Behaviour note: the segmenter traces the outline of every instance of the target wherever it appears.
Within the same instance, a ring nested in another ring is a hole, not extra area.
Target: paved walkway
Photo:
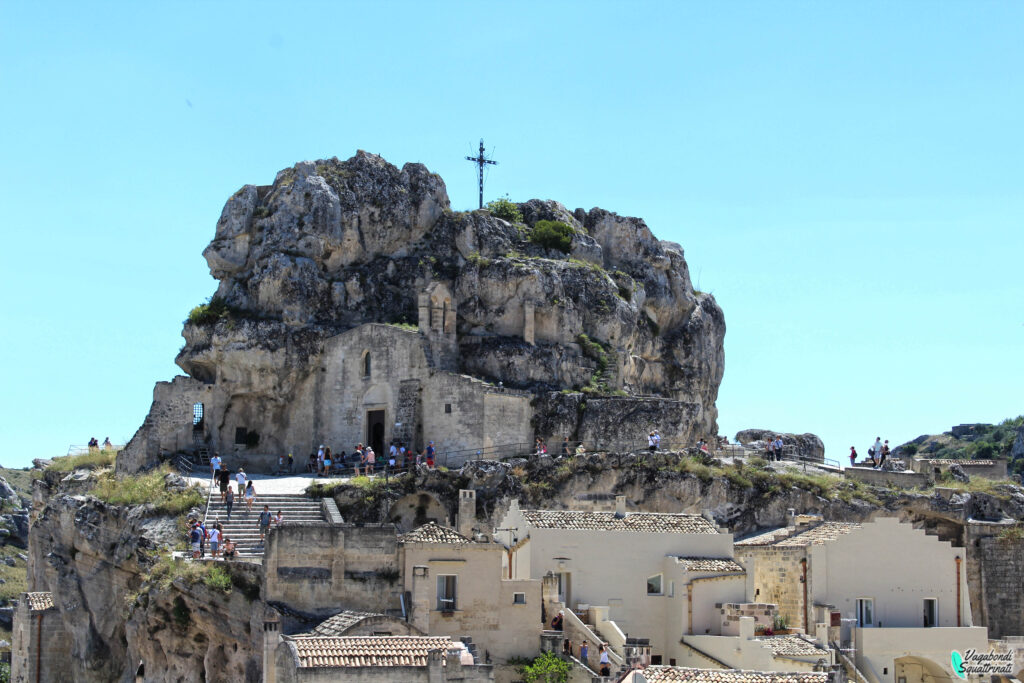
[[[317,477],[311,474],[300,474],[281,476],[258,474],[248,474],[249,479],[254,482],[254,487],[258,498],[260,494],[300,494],[314,481],[324,482],[347,481],[351,478],[347,476]],[[189,483],[196,483],[205,487],[210,484],[210,477],[194,477],[188,477]],[[237,484],[232,476],[231,485],[237,492]]]

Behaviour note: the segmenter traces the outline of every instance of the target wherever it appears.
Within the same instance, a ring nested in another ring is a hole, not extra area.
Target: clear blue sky
[[[3,3],[0,7],[0,195],[4,252],[0,317],[0,435],[8,468],[62,453],[92,436],[125,441],[149,409],[154,382],[175,376],[182,319],[216,289],[202,256],[225,200],[244,183],[264,184],[298,160],[376,152],[396,164],[419,160],[444,177],[455,209],[475,207],[474,168],[463,159],[483,136],[500,164],[489,173],[486,197],[555,198],[571,208],[596,206],[645,219],[658,237],[682,243],[697,287],[714,293],[727,318],[726,371],[718,402],[723,435],[751,426],[820,434],[834,458],[855,443],[863,453],[876,434],[897,442],[967,421],[993,421],[1022,413],[1024,314],[1024,171],[1024,4],[987,2],[627,3]]]

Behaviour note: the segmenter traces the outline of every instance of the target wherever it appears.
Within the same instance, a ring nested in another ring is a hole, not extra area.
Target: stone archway
[[[430,521],[444,525],[448,519],[449,515],[443,504],[431,493],[420,491],[405,496],[394,503],[391,508],[386,521],[395,524],[400,533],[406,533]]]
[[[901,683],[952,683],[952,677],[942,666],[927,658],[916,656],[905,656],[894,660],[894,668],[895,680]]]

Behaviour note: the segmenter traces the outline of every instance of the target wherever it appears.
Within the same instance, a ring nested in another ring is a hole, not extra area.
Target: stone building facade
[[[11,682],[34,683],[41,680],[50,683],[73,683],[73,675],[66,663],[71,656],[71,644],[59,613],[53,602],[52,594],[47,592],[21,593],[14,615],[12,638]]]

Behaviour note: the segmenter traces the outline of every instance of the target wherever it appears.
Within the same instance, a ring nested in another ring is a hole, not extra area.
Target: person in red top
[[[850,461],[851,466],[854,466],[856,459],[858,455],[854,446],[851,446],[849,455]]]

